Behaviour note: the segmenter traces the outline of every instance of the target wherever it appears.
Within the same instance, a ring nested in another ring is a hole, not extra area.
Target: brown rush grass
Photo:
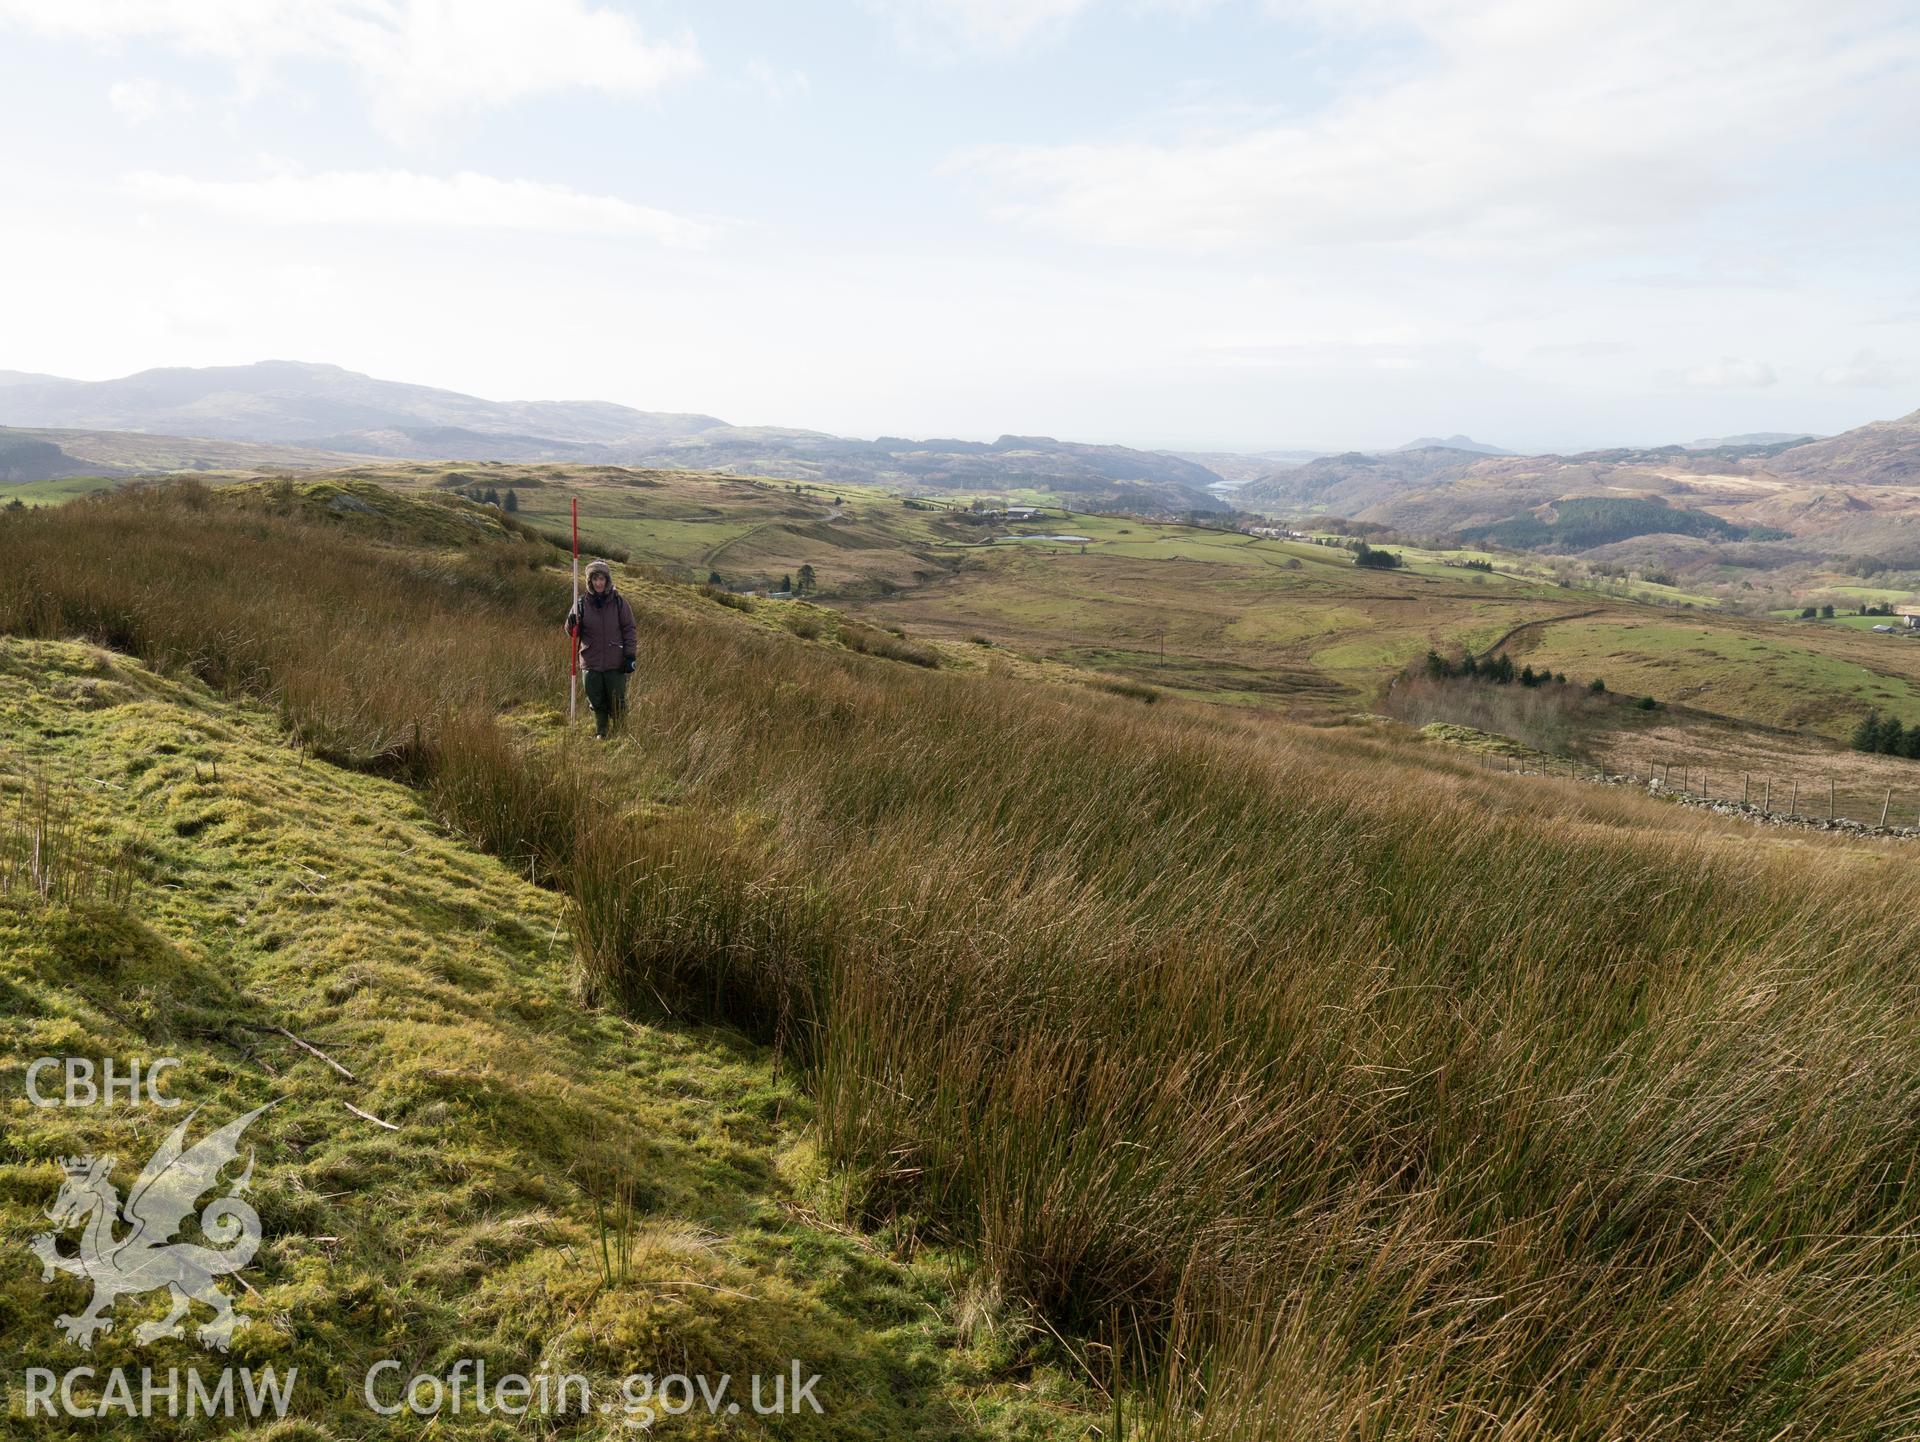
[[[21,782],[11,794],[0,783],[0,896],[24,897],[64,905],[86,903],[123,906],[132,895],[138,865],[125,847],[88,836],[74,823],[70,801],[43,776]]]
[[[812,1080],[825,1150],[850,1171],[865,1216],[976,1246],[1002,1285],[1034,1302],[1104,1377],[1119,1369],[1127,1427],[1149,1437],[1896,1437],[1920,1426],[1920,1282],[1914,1218],[1920,1149],[1920,895],[1902,852],[1768,839],[1626,795],[1536,780],[1519,787],[1419,749],[846,654],[661,591],[646,593],[634,723],[624,744],[582,752],[547,742],[534,709],[563,694],[551,636],[565,581],[527,568],[517,547],[457,561],[369,548],[288,519],[191,510],[160,496],[82,505],[0,522],[0,626],[48,634],[84,633],[278,700],[299,737],[337,757],[408,769],[450,821],[496,849],[548,866],[571,893],[586,994],[614,1004],[723,1016],[791,1047]]]

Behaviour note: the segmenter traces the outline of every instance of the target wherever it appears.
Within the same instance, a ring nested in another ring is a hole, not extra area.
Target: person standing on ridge
[[[637,651],[637,625],[629,602],[614,587],[609,563],[596,559],[587,567],[587,590],[567,617],[567,630],[574,637],[585,674],[585,694],[594,713],[597,737],[603,741],[624,716],[628,678],[635,670]]]

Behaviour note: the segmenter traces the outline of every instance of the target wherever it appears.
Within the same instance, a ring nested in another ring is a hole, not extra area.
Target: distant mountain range
[[[336,456],[472,460],[564,461],[719,470],[831,482],[880,482],[934,490],[1050,489],[1086,506],[1168,512],[1223,509],[1211,490],[1223,477],[1201,464],[1165,453],[1010,434],[992,442],[884,437],[868,442],[808,430],[734,426],[710,415],[650,412],[599,401],[495,402],[443,389],[381,380],[330,365],[270,360],[248,366],[155,369],[115,380],[91,383],[0,371],[0,426],[94,432],[127,432],[309,448]]]
[[[231,440],[316,444],[353,434],[414,429],[494,432],[572,444],[663,440],[696,434],[725,424],[711,416],[651,413],[603,402],[494,402],[433,387],[374,379],[336,366],[284,361],[268,361],[246,366],[155,369],[111,381],[88,382],[0,373],[0,424],[94,430],[132,430]]]
[[[1345,453],[1274,471],[1233,491],[1235,506],[1286,518],[1339,517],[1408,534],[1467,539],[1486,537],[1507,544],[1589,552],[1639,537],[1667,537],[1688,554],[1732,541],[1838,556],[1920,558],[1920,411],[1819,440],[1792,433],[1765,433],[1682,446],[1613,449],[1568,455],[1494,455],[1447,446],[1428,446],[1379,454]]]
[[[1517,454],[1510,450],[1478,442],[1463,434],[1456,434],[1448,438],[1421,437],[1395,449],[1402,451],[1426,450],[1439,448],[1488,455],[1507,456]]]
[[[126,477],[175,472],[280,469],[302,470],[347,468],[367,462],[367,456],[270,443],[183,438],[139,432],[50,429],[0,429],[0,483],[22,483],[78,476]]]
[[[1423,489],[1437,479],[1465,470],[1486,457],[1486,453],[1435,444],[1383,452],[1350,452],[1317,458],[1267,474],[1233,492],[1236,506],[1285,514],[1327,513],[1355,518],[1395,497]]]
[[[1205,467],[1217,473],[1223,481],[1213,489],[1231,498],[1237,498],[1241,487],[1290,468],[1303,466],[1330,457],[1331,452],[1297,449],[1250,452],[1178,451],[1164,452]],[[1347,452],[1347,456],[1361,455],[1375,457],[1437,448],[1479,455],[1511,455],[1516,453],[1479,442],[1465,435],[1456,435],[1446,439],[1420,438],[1389,451]]]
[[[1709,450],[1730,447],[1739,447],[1777,445],[1793,442],[1806,442],[1822,438],[1806,432],[1752,432],[1730,436],[1695,440],[1681,443],[1685,450]]]
[[[1042,489],[1080,508],[1161,514],[1239,509],[1282,517],[1339,516],[1417,534],[1527,536],[1533,544],[1565,546],[1636,525],[1663,526],[1696,546],[1778,535],[1815,538],[1827,549],[1881,545],[1894,528],[1920,542],[1920,412],[1822,439],[1786,432],[1753,433],[1662,447],[1526,456],[1459,435],[1421,438],[1388,451],[1159,452],[1014,434],[996,440],[851,438],[805,429],[736,425],[708,414],[646,411],[601,401],[492,401],[436,387],[381,380],[331,365],[271,360],[247,366],[159,369],[97,383],[0,370],[0,482],[164,470],[350,466],[366,459],[550,461],[711,470],[817,481],[885,483],[908,491],[1002,493]],[[1712,512],[1724,527],[1663,508]]]

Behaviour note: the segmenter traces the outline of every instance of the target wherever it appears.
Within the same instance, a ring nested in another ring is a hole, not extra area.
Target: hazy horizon
[[[1414,440],[1446,441],[1463,437],[1478,444],[1495,446],[1521,454],[1529,453],[1493,437],[1451,431],[1444,434],[1320,444],[1284,440],[1241,447],[1214,445],[1118,440],[1109,436],[1076,435],[1043,429],[1012,431],[1003,428],[972,433],[953,431],[904,432],[884,427],[852,436],[857,439],[896,437],[917,440],[946,439],[988,443],[1007,435],[1042,435],[1068,442],[1125,445],[1141,450],[1255,455],[1268,453],[1311,452],[1329,455],[1403,448]],[[604,395],[523,395],[487,395],[478,398],[499,403],[544,402],[608,402],[657,413],[662,408]],[[734,426],[821,430],[799,421],[773,421],[719,414],[711,407],[674,408],[679,413],[708,415]],[[339,365],[306,357],[281,355],[261,357],[254,361],[212,362],[206,367],[145,367],[150,370],[246,367],[255,364]],[[95,376],[60,375],[28,366],[3,366],[0,374],[30,374],[52,380],[92,382],[119,380],[141,372]],[[1717,438],[1691,435],[1667,437],[1656,441],[1602,441],[1591,446],[1561,448],[1560,453],[1628,445],[1657,446]],[[370,379],[448,390],[455,390],[418,377],[374,376]],[[1810,429],[1772,426],[1727,435],[1770,433],[1822,435]],[[1895,417],[1865,417],[1859,424]],[[1555,453],[1549,446],[1536,453]]]
[[[1027,434],[1179,450],[1350,449],[1460,433],[1517,451],[1567,451],[1761,431],[1836,432],[1920,406],[1920,280],[1913,275],[1920,12],[1888,0],[1663,6],[1644,0],[1540,8],[1504,0],[1130,0],[872,0],[803,13],[757,0],[711,11],[650,0],[462,5],[457,27],[430,1],[119,5],[105,0],[0,0],[0,115],[36,142],[0,157],[0,263],[17,284],[0,362],[89,381],[155,368],[299,358],[497,399],[576,398],[868,437]]]

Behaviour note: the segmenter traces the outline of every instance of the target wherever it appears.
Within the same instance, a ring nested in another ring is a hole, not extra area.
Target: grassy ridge
[[[1616,690],[1646,693],[1764,724],[1796,727],[1834,739],[1844,739],[1867,710],[1877,708],[1907,718],[1920,716],[1920,647],[1901,635],[1876,635],[1831,622],[1769,622],[1739,618],[1700,618],[1616,613],[1555,622],[1530,632],[1513,648],[1516,658],[1583,676],[1602,675]]]
[[[53,1422],[21,1415],[20,1367],[271,1367],[300,1374],[288,1425],[242,1433],[282,1442],[423,1436],[421,1418],[378,1419],[360,1400],[366,1368],[382,1358],[441,1375],[455,1359],[483,1359],[491,1374],[580,1373],[606,1398],[628,1373],[679,1370],[744,1379],[802,1360],[821,1375],[822,1414],[713,1430],[696,1417],[663,1433],[945,1442],[1069,1437],[1081,1396],[1011,1307],[991,1307],[964,1260],[925,1252],[910,1266],[846,1228],[820,1225],[807,1208],[819,1167],[806,1133],[809,1105],[763,1051],[725,1030],[644,1025],[577,1004],[563,901],[448,836],[404,786],[300,760],[271,714],[83,644],[0,639],[0,1114],[0,1353],[9,1358],[0,1431],[10,1436],[152,1439],[210,1435],[188,1420]],[[124,1300],[88,1353],[61,1341],[52,1320],[88,1295],[77,1278],[43,1285],[26,1241],[44,1228],[61,1155],[115,1153],[130,1180],[165,1132],[143,1108],[36,1109],[22,1093],[30,1057],[179,1057],[167,1090],[204,1122],[275,1103],[248,1137],[260,1160],[252,1197],[266,1226],[232,1355],[222,1360],[185,1339],[136,1348],[135,1325],[165,1311],[161,1297]],[[47,898],[6,863],[18,828],[73,843],[33,853],[54,874]],[[440,1418],[430,1435],[465,1438],[516,1435],[469,1413]],[[609,1239],[599,1220],[621,1194],[633,1201],[632,1226]],[[567,1437],[634,1436],[615,1419],[562,1427]],[[354,1073],[347,1079],[275,1030],[311,1040]],[[131,870],[99,878],[95,861],[119,857]]]
[[[1920,1273],[1908,1232],[1920,1135],[1920,1041],[1910,1024],[1920,915],[1913,881],[1873,848],[1775,848],[1632,798],[1540,784],[1518,791],[1445,760],[1364,740],[1277,730],[1116,698],[852,657],[651,592],[644,603],[639,725],[623,744],[578,757],[552,731],[558,582],[512,554],[400,560],[286,518],[183,513],[161,496],[10,519],[0,532],[0,627],[54,634],[78,630],[277,700],[314,745],[404,770],[475,839],[563,880],[589,990],[628,1007],[724,1015],[777,1038],[805,1061],[827,1154],[853,1170],[858,1208],[905,1231],[974,1244],[1001,1283],[1160,1378],[1142,1427],[1158,1436],[1607,1436],[1894,1435],[1919,1422]]]

